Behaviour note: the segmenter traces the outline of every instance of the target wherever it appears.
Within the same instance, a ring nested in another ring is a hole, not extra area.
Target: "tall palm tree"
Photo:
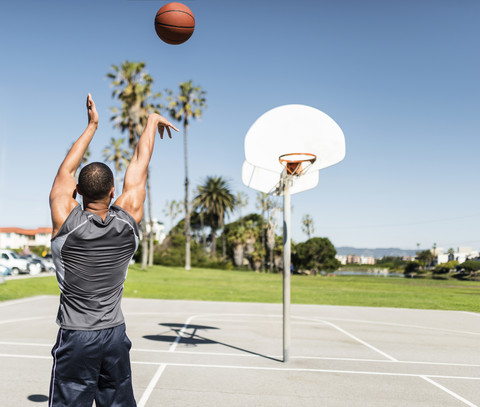
[[[190,213],[189,190],[188,165],[188,157],[187,132],[191,119],[196,119],[201,117],[202,113],[202,109],[206,109],[206,101],[205,97],[206,93],[202,90],[200,86],[194,86],[192,81],[179,83],[179,92],[175,97],[171,90],[166,89],[167,97],[169,104],[168,109],[171,117],[175,120],[182,122],[184,130],[184,151],[185,173],[185,197],[184,201],[185,213],[185,236],[186,240],[185,261],[185,269],[189,270],[191,266],[190,263]]]
[[[110,144],[105,147],[103,151],[103,157],[106,162],[114,164],[115,178],[115,183],[119,195],[120,193],[120,181],[119,176],[128,165],[129,161],[128,151],[123,147],[125,142],[125,138],[116,139],[112,137],[110,141]]]
[[[198,194],[193,198],[194,206],[205,208],[205,211],[207,218],[210,222],[212,238],[212,246],[211,257],[214,258],[216,253],[216,232],[218,228],[222,228],[222,234],[224,235],[223,231],[225,215],[234,210],[235,202],[235,198],[227,181],[221,177],[214,177],[210,176],[205,179],[204,184],[198,186]],[[223,248],[223,258],[225,258],[225,245]]]
[[[128,142],[132,155],[138,140],[146,124],[149,112],[158,112],[163,107],[159,104],[155,104],[154,100],[161,97],[160,93],[153,94],[151,90],[154,80],[147,72],[145,68],[145,62],[138,62],[124,61],[120,67],[116,65],[111,65],[111,72],[107,73],[107,78],[111,79],[113,88],[112,97],[118,99],[121,103],[121,108],[112,107],[113,116],[110,118],[114,123],[114,127],[119,128],[123,132],[128,132]],[[150,247],[153,248],[153,222],[151,212],[150,172],[147,172],[147,192],[148,214],[150,222]],[[141,225],[143,237],[142,242],[142,269],[146,269],[148,250],[146,236],[145,213]],[[150,264],[153,260],[153,252],[150,256]]]

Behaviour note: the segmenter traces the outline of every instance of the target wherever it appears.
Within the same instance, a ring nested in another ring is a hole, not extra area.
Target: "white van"
[[[0,263],[10,268],[12,275],[16,275],[20,273],[37,274],[41,271],[39,268],[34,267],[26,260],[21,258],[14,252],[10,250],[0,250]]]

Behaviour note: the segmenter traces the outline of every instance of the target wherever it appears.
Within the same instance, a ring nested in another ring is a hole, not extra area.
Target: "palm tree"
[[[269,228],[274,230],[276,226],[276,222],[274,221],[275,213],[279,208],[276,201],[267,194],[260,191],[257,195],[257,208],[261,210],[261,246],[263,250],[260,252],[267,253],[267,247],[268,249],[267,238],[268,230]],[[265,257],[261,261],[261,270],[264,271],[265,261]],[[269,226],[270,223],[275,225]],[[273,252],[273,246],[272,248],[272,254]],[[270,230],[270,234],[272,233]]]
[[[186,240],[185,261],[185,269],[190,270],[190,218],[189,189],[187,143],[187,130],[191,119],[196,119],[201,117],[202,113],[202,109],[206,109],[206,104],[205,93],[200,86],[194,86],[192,81],[179,83],[180,89],[178,95],[174,97],[172,91],[167,89],[167,100],[170,102],[168,107],[170,115],[173,119],[183,123],[184,133],[184,150],[185,172],[185,197],[184,201],[185,213],[185,236]]]
[[[314,227],[313,220],[310,215],[306,214],[302,219],[302,231],[307,234],[308,238],[309,240],[314,231]]]
[[[151,88],[154,81],[145,69],[145,62],[136,62],[124,61],[120,67],[115,65],[111,66],[112,70],[107,74],[107,78],[111,79],[113,88],[112,97],[118,99],[121,103],[121,109],[114,107],[110,110],[114,113],[111,119],[114,123],[114,127],[118,128],[123,132],[128,132],[128,144],[133,155],[137,142],[146,124],[149,112],[158,112],[163,107],[159,104],[152,103],[154,100],[161,97],[160,93],[152,94]],[[146,236],[145,213],[141,223],[141,228],[143,236],[142,243],[142,269],[146,269],[148,250]],[[150,247],[153,248],[153,223],[151,212],[150,172],[147,172],[147,191],[148,213],[150,221]],[[153,252],[150,256],[150,265],[153,260]]]
[[[219,226],[222,230],[223,237],[224,218],[227,213],[233,211],[235,204],[235,198],[231,191],[230,187],[227,181],[221,177],[216,177],[208,176],[203,185],[198,186],[198,193],[194,199],[194,206],[205,208],[206,215],[210,222],[212,238],[212,246],[211,257],[214,258],[216,253],[216,232]],[[226,255],[226,249],[224,244],[223,249],[223,259]]]
[[[170,230],[174,229],[173,228],[173,224],[174,220],[178,215],[181,209],[181,203],[176,201],[177,200],[168,201],[167,199],[163,213],[170,218]]]
[[[239,215],[241,225],[242,223],[243,225],[242,211],[248,204],[248,195],[243,192],[237,192],[237,194],[235,200],[235,207],[237,208]]]
[[[103,151],[103,157],[106,162],[114,164],[115,178],[116,189],[120,192],[120,181],[119,176],[128,165],[129,161],[128,155],[128,151],[122,147],[125,142],[125,138],[116,139],[112,137],[109,145],[107,145]]]

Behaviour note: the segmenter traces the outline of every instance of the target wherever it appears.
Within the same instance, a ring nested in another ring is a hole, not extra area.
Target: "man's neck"
[[[84,201],[84,210],[95,214],[99,216],[104,220],[105,220],[109,208],[110,202],[102,201]]]

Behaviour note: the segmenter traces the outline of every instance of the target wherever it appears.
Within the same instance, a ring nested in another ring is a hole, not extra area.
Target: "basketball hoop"
[[[308,169],[316,160],[316,155],[309,153],[290,153],[288,154],[284,154],[279,157],[279,162],[285,167],[287,175],[292,175],[299,176],[305,173]]]

